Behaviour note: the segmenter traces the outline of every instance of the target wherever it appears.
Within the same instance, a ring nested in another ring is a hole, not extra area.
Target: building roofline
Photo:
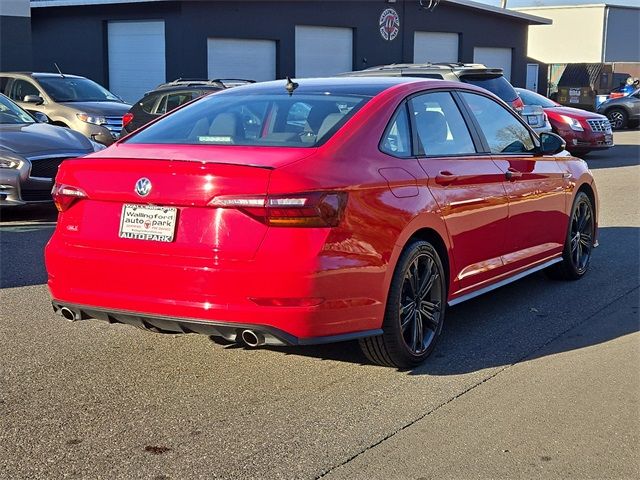
[[[442,0],[442,3],[457,5],[469,8],[481,10],[500,15],[508,16],[514,18],[525,21],[531,25],[551,25],[553,20],[521,12],[520,9],[506,9],[469,0]]]
[[[551,24],[552,20],[518,11],[514,9],[505,9],[469,0],[442,0],[442,4],[447,4],[460,6],[472,9],[480,10],[499,15],[506,16],[526,22],[532,25],[540,25]],[[171,0],[30,0],[30,7],[35,8],[66,6],[83,6],[107,4],[169,1]]]
[[[519,7],[514,10],[521,11],[536,11],[541,10],[564,9],[591,8],[597,7],[608,8],[612,7],[617,8],[624,8],[629,9],[640,10],[640,7],[629,5],[625,5],[610,3],[596,3],[592,4],[563,5],[536,6],[526,7]]]

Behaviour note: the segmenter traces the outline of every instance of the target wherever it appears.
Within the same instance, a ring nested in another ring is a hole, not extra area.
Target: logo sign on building
[[[387,41],[391,41],[395,39],[399,33],[400,25],[400,19],[398,13],[392,8],[386,8],[382,13],[379,20],[379,27],[380,33],[383,39]]]

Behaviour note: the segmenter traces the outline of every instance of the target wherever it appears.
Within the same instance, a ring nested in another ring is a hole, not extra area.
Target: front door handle
[[[459,177],[449,171],[441,171],[435,178],[435,182],[438,184],[443,185],[447,185],[451,183]]]
[[[518,178],[522,178],[522,172],[510,167],[505,173],[505,176],[507,180],[512,181]]]

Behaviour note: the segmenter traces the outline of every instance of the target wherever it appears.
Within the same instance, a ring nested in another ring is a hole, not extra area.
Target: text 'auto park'
[[[616,3],[442,0],[285,1],[87,0],[0,0],[0,337],[0,444],[0,478],[481,478],[636,478],[640,473],[639,287],[640,274],[640,6],[628,0]]]

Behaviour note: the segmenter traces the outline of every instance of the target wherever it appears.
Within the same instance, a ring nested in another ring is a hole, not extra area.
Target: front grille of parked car
[[[113,137],[113,138],[117,138],[120,134],[123,124],[122,120],[122,116],[105,116],[106,122],[103,126],[109,130]]]
[[[608,119],[588,119],[587,122],[591,128],[593,132],[598,132],[611,133],[611,125]]]
[[[31,161],[32,165],[31,169],[30,176],[33,177],[45,178],[54,179],[57,173],[59,165],[68,157],[54,157],[50,158],[43,158]]]

